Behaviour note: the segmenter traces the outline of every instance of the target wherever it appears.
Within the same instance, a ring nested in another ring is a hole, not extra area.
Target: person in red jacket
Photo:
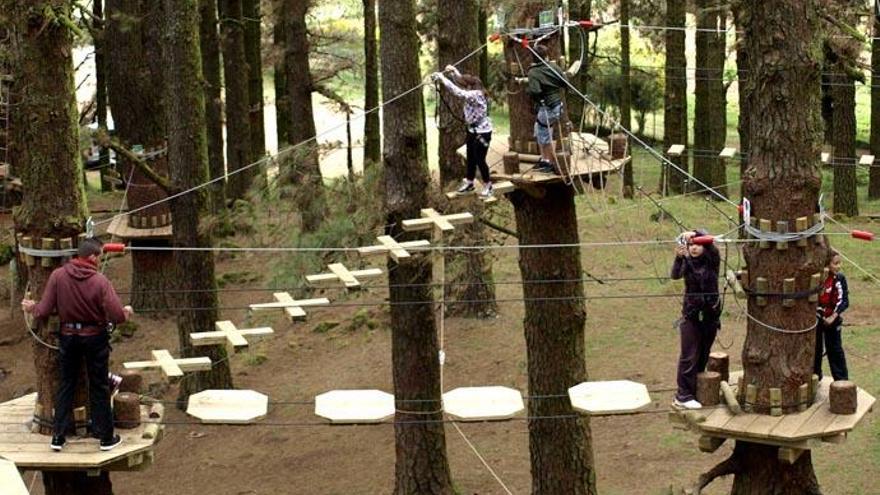
[[[32,314],[35,319],[45,319],[57,313],[60,320],[59,348],[61,379],[55,398],[54,432],[50,446],[53,450],[60,451],[66,442],[65,435],[69,424],[79,372],[83,359],[86,363],[89,386],[90,408],[94,435],[100,439],[100,451],[110,450],[121,443],[121,438],[114,431],[110,402],[109,359],[110,350],[108,325],[125,322],[133,312],[131,306],[123,306],[110,281],[97,270],[99,256],[102,252],[102,243],[95,239],[85,239],[78,247],[76,257],[50,274],[40,303],[27,299],[22,300],[21,305],[24,312]]]

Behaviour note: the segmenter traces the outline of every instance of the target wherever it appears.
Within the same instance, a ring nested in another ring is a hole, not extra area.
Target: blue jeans
[[[553,139],[553,127],[560,121],[562,113],[562,101],[552,108],[544,105],[538,105],[536,120],[534,127],[534,133],[536,140],[539,145],[547,145],[552,143]]]

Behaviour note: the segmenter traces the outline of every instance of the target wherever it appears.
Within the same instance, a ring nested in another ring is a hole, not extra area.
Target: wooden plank
[[[771,437],[770,432],[779,424],[784,420],[785,416],[775,416],[761,415],[759,414],[756,420],[749,425],[747,435],[752,436],[766,438]]]
[[[873,165],[875,160],[875,155],[865,154],[860,157],[859,161],[859,165],[868,166],[869,166]]]
[[[676,157],[682,155],[685,149],[685,145],[681,144],[672,144],[667,151],[667,155]]]
[[[28,495],[29,492],[15,464],[11,461],[0,459],[0,486],[4,495]]]
[[[154,359],[167,377],[181,377],[184,373],[182,368],[178,364],[168,350],[153,350],[151,353]]]
[[[279,292],[272,295],[277,301],[273,303],[263,303],[251,304],[250,308],[256,311],[274,309],[283,309],[292,321],[303,319],[307,316],[302,308],[308,306],[325,305],[330,303],[329,299],[325,298],[320,298],[301,300],[295,300],[286,292]]]
[[[360,282],[354,276],[342,263],[333,263],[328,265],[328,269],[348,288],[352,288],[360,286]]]
[[[173,233],[173,226],[169,224],[165,226],[156,228],[135,228],[130,226],[126,216],[120,216],[113,218],[107,229],[107,233],[123,239],[133,239],[156,238],[163,239],[172,237]]]
[[[732,147],[724,147],[719,154],[719,157],[724,158],[732,158],[736,155],[737,149]]]
[[[805,451],[805,449],[794,448],[788,447],[780,447],[777,456],[780,461],[790,465],[794,464],[797,460]]]
[[[423,247],[430,246],[430,241],[426,240],[408,241],[409,242],[398,243],[392,238],[388,236],[381,236],[377,238],[381,244],[376,246],[358,247],[358,253],[363,256],[376,255],[386,255],[393,249],[399,249],[406,255],[400,257],[408,257],[409,253],[405,251],[406,248]]]
[[[215,322],[215,327],[233,347],[243,347],[248,346],[248,342],[232,322],[227,320],[228,321],[221,321]]]
[[[703,452],[710,453],[715,452],[725,442],[726,438],[721,437],[717,437],[705,435],[700,435],[698,442],[699,450]]]
[[[823,164],[827,164],[830,162],[831,154],[832,153],[826,152],[822,152],[820,155],[820,159]]]
[[[805,424],[811,421],[812,418],[822,406],[822,403],[815,403],[805,411],[786,415],[782,417],[783,419],[770,433],[773,437],[782,438],[793,438],[798,430]]]

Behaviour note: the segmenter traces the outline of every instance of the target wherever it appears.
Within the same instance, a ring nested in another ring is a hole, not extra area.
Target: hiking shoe
[[[50,445],[51,449],[55,451],[61,451],[66,442],[65,436],[56,434],[52,437]]]
[[[481,197],[485,198],[489,198],[493,196],[493,191],[494,191],[492,183],[491,182],[485,184],[480,194]]]
[[[109,379],[111,391],[111,396],[118,392],[123,379],[120,375],[112,374],[114,373],[109,373]]]
[[[680,408],[689,409],[693,410],[702,408],[702,404],[694,399],[689,400],[684,402],[680,401],[677,398],[673,400],[673,405]]]
[[[556,174],[556,172],[553,166],[550,162],[541,160],[537,163],[532,170],[539,173]]]
[[[458,188],[456,192],[460,194],[471,192],[475,190],[474,183],[471,181],[465,180],[461,183],[463,184]]]
[[[117,446],[122,442],[120,435],[116,434],[110,439],[101,440],[100,445],[100,451],[107,451],[111,450]]]

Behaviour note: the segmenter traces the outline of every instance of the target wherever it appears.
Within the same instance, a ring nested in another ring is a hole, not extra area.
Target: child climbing
[[[679,324],[681,348],[677,372],[677,392],[673,402],[675,406],[691,409],[698,409],[703,406],[696,400],[696,382],[697,374],[705,370],[711,348],[720,325],[720,298],[718,292],[718,278],[720,266],[720,253],[713,243],[705,245],[694,242],[695,238],[707,235],[704,231],[697,230],[681,234],[675,250],[675,259],[671,272],[671,279],[684,279],[685,291]]]
[[[553,133],[553,129],[560,121],[563,110],[563,90],[568,84],[568,77],[577,73],[580,67],[580,61],[575,62],[568,72],[564,71],[555,63],[547,59],[550,53],[545,45],[536,45],[533,49],[533,61],[528,70],[527,85],[526,93],[530,96],[535,104],[536,118],[534,133],[540,151],[541,157],[538,163],[535,167],[535,171],[547,173],[559,173],[553,166],[557,161]]]
[[[815,355],[814,362],[814,372],[821,379],[823,375],[822,370],[823,340],[827,354],[832,376],[835,381],[848,379],[848,372],[845,355],[842,345],[842,313],[849,307],[848,289],[847,280],[841,272],[841,256],[833,250],[827,263],[828,275],[824,282],[818,300]]]
[[[434,82],[439,81],[455,96],[464,101],[464,120],[467,126],[466,153],[467,166],[466,177],[457,192],[461,194],[474,191],[474,182],[477,168],[479,168],[483,185],[481,196],[486,197],[492,196],[493,190],[489,169],[486,160],[491,140],[493,128],[488,113],[488,101],[481,80],[474,76],[460,73],[454,66],[448,65],[444,70],[452,75],[453,80],[448,79],[444,74],[439,72],[432,75]]]

